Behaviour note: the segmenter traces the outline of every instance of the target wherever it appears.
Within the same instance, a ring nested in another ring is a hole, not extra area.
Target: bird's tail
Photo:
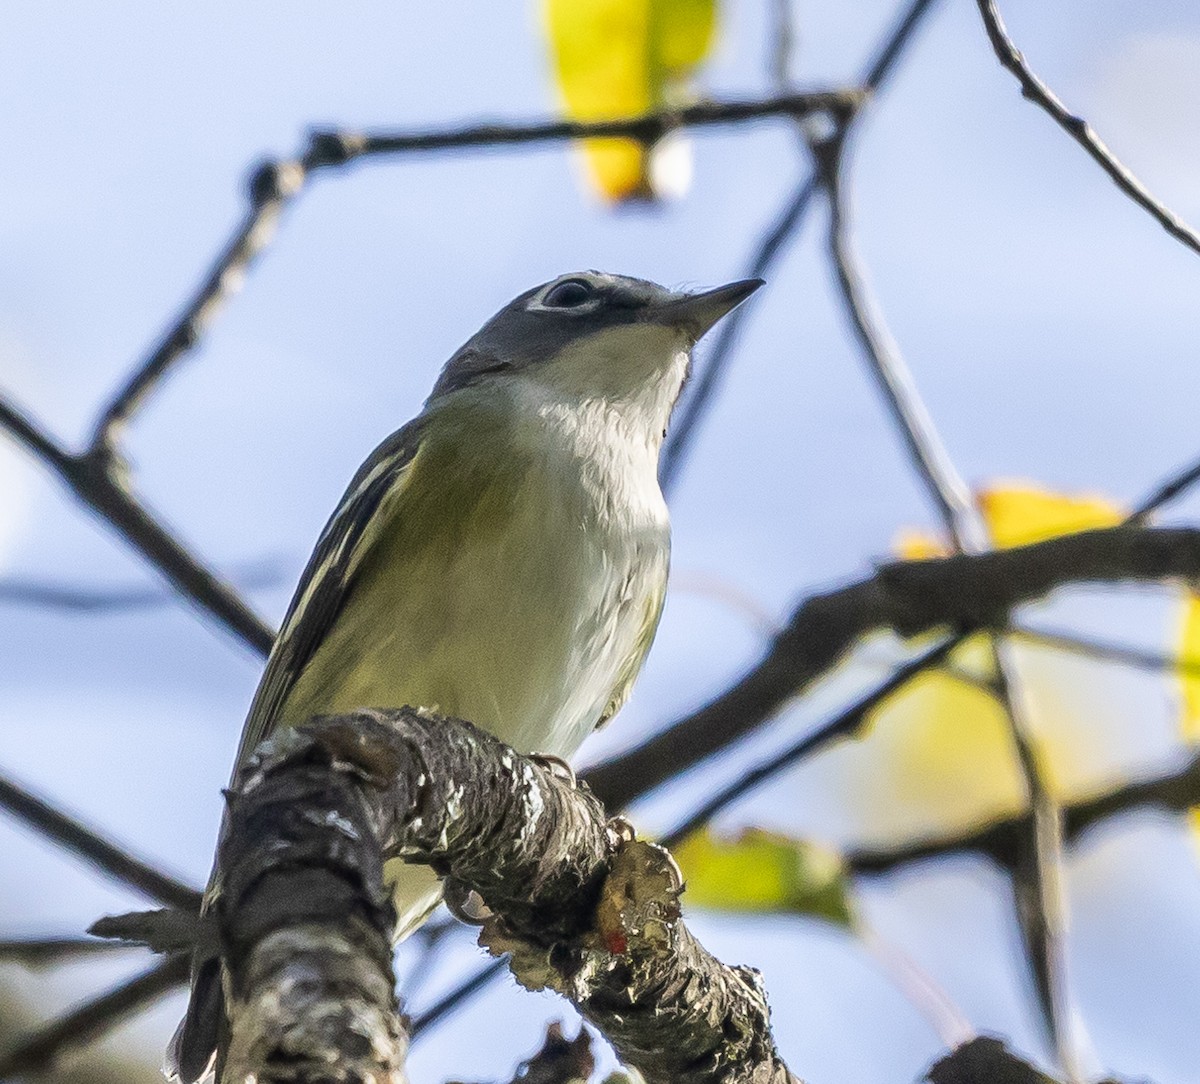
[[[220,1034],[227,1025],[219,961],[214,955],[193,961],[190,994],[186,1012],[174,1034],[165,1054],[163,1070],[168,1079],[183,1084],[195,1084],[215,1077],[215,1062]]]
[[[228,1027],[219,960],[210,944],[196,947],[192,965],[190,994],[187,1010],[166,1051],[163,1070],[168,1079],[179,1084],[201,1084],[217,1074],[216,1055],[219,1040]],[[385,878],[392,884],[397,912],[396,942],[402,940],[425,921],[441,899],[441,882],[429,867],[392,860],[385,865]]]
[[[214,1056],[225,1018],[219,961],[214,937],[205,922],[206,903],[198,912],[181,908],[168,908],[109,916],[98,920],[88,931],[95,936],[143,946],[156,953],[172,956],[188,953],[192,959],[189,1002],[186,1016],[177,1029],[166,1053],[163,1069],[169,1079],[186,1084],[197,1084],[213,1071]]]

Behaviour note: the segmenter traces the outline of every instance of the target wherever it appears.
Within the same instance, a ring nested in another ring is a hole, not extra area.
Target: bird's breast
[[[648,644],[647,612],[656,616],[666,577],[669,543],[666,513],[649,458],[605,439],[607,434],[555,429],[554,422],[532,416],[520,422],[468,415],[438,427],[422,444],[383,530],[359,573],[350,603],[314,664],[333,671],[322,685],[334,700],[318,710],[335,711],[361,706],[420,705],[476,722],[521,750],[570,755],[596,724],[621,682],[637,671]],[[386,610],[383,627],[365,611],[356,619],[355,596]]]

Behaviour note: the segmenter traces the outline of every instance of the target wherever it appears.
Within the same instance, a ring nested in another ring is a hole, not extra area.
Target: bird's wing
[[[323,532],[305,570],[271,652],[243,731],[234,770],[271,731],[292,688],[335,622],[353,588],[355,572],[381,529],[381,503],[401,494],[408,469],[419,448],[424,423],[418,418],[385,440],[361,467]],[[225,1015],[218,959],[198,951],[193,961],[190,997],[186,1013],[169,1048],[165,1068],[169,1079],[191,1083],[207,1076]],[[205,895],[204,909],[208,908],[219,889],[215,870]]]
[[[259,743],[272,732],[292,688],[337,619],[353,589],[355,574],[382,527],[381,504],[398,497],[418,448],[424,426],[422,418],[417,418],[385,440],[360,468],[322,534],[304,572],[269,657],[245,725],[235,764],[239,767]]]

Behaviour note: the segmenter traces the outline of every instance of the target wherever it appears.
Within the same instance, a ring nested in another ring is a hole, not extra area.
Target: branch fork
[[[480,939],[493,953],[509,953],[517,980],[529,988],[551,988],[567,996],[647,1080],[703,1084],[795,1081],[773,1047],[766,999],[755,972],[721,964],[695,941],[681,919],[682,877],[666,849],[631,838],[625,822],[610,823],[594,795],[555,767],[520,755],[471,724],[412,709],[362,711],[315,721],[266,742],[237,777],[229,795],[229,824],[218,854],[218,893],[211,913],[218,932],[229,1026],[218,1068],[222,1081],[298,1081],[337,1079],[400,1082],[406,1042],[394,1000],[390,940],[394,919],[383,864],[395,858],[423,862],[481,896],[491,913],[483,922]]]

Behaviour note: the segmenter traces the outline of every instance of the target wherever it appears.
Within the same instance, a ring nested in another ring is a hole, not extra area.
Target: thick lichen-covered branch
[[[617,850],[606,876],[591,928],[572,940],[545,949],[512,935],[502,919],[486,922],[480,940],[495,952],[510,952],[512,971],[527,989],[553,988],[571,999],[581,1011],[648,1080],[686,1084],[713,1081],[795,1081],[776,1053],[768,1024],[765,994],[757,972],[747,967],[725,967],[708,954],[680,921],[681,874],[667,850],[654,844],[632,840]]]
[[[766,999],[752,971],[724,966],[694,941],[679,918],[679,875],[665,850],[632,840],[622,826],[610,825],[598,801],[557,766],[522,756],[469,724],[402,708],[323,719],[269,742],[242,772],[230,795],[230,822],[219,853],[220,893],[212,913],[225,970],[230,1033],[223,1052],[222,1080],[401,1080],[403,1045],[392,991],[389,940],[393,918],[382,869],[393,858],[427,862],[457,886],[477,892],[490,910],[482,936],[495,951],[510,951],[521,982],[564,992],[648,1080],[696,1082],[791,1081],[771,1039]]]

